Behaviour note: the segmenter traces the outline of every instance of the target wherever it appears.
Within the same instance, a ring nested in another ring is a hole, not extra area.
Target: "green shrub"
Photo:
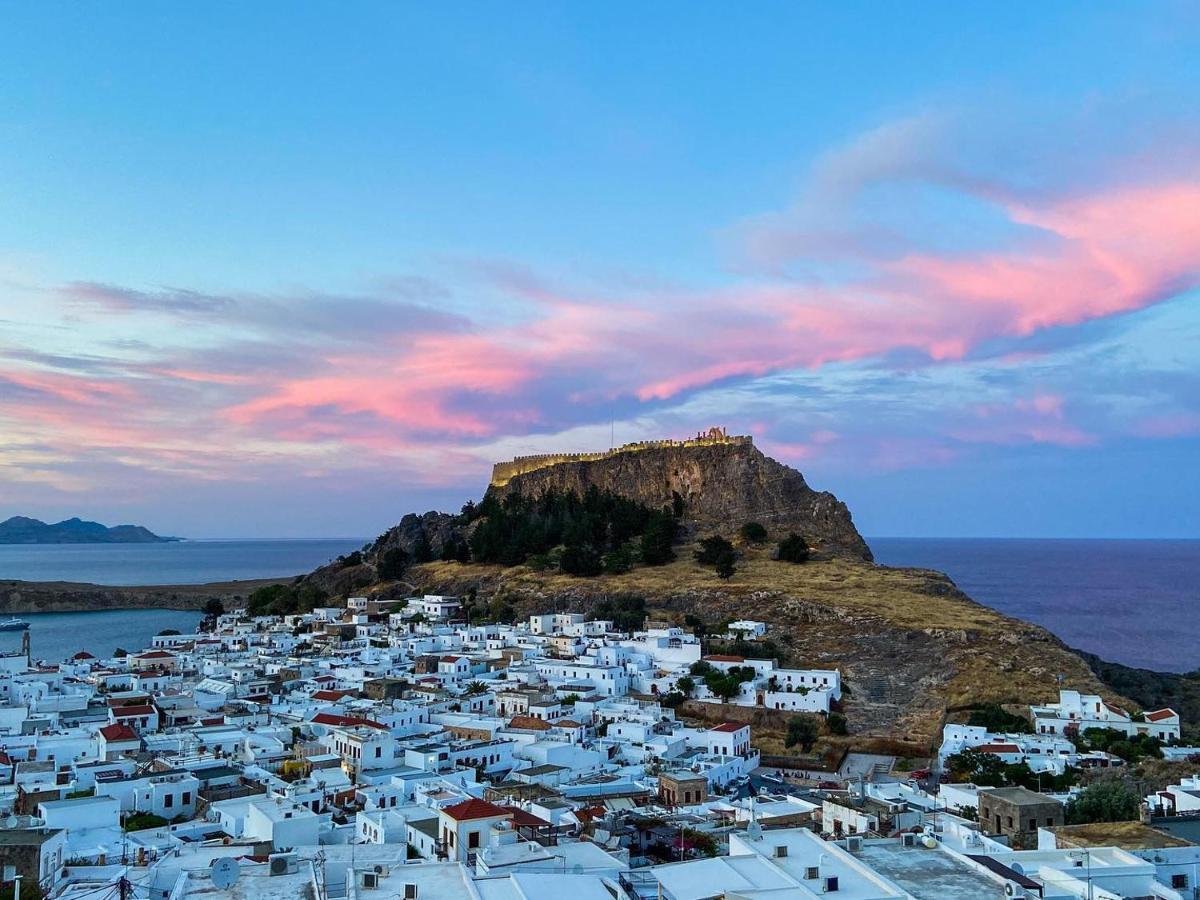
[[[760,544],[766,542],[769,536],[766,528],[759,522],[751,521],[743,524],[740,529],[739,533],[742,539],[748,543]]]
[[[798,564],[807,562],[810,557],[810,549],[802,536],[792,533],[778,543],[776,558],[780,561]]]

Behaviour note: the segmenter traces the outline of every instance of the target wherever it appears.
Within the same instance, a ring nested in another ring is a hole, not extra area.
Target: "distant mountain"
[[[50,524],[29,517],[15,516],[0,523],[0,544],[150,543],[176,541],[180,538],[158,536],[142,526],[126,525],[107,527],[99,523],[73,518]]]

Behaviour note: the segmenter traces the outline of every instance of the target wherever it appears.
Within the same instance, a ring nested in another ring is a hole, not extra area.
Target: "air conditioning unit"
[[[1027,896],[1026,892],[1023,886],[1013,881],[1009,880],[1005,882],[1004,891],[1006,898],[1013,898],[1013,900],[1024,900]]]
[[[916,835],[912,833],[906,833],[902,835],[903,847],[916,847]]]
[[[269,875],[273,876],[277,876],[297,873],[299,865],[297,855],[290,853],[273,854],[269,858]]]
[[[826,876],[822,882],[822,893],[831,893],[839,891],[839,880],[837,876]]]
[[[373,872],[365,872],[361,873],[361,887],[365,890],[378,888],[379,880],[379,874]]]
[[[375,864],[373,867],[373,873],[382,876],[380,877],[385,877],[390,874],[390,870],[388,866],[381,864]]]
[[[862,849],[862,836],[851,836],[846,839],[846,846],[848,851],[853,852],[860,852]]]

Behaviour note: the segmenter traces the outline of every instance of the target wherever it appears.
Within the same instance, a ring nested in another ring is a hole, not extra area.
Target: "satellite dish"
[[[4,821],[4,827],[8,829],[15,829],[20,825],[20,821],[19,817],[14,815],[7,817]]]
[[[1013,871],[1020,875],[1024,875],[1025,871],[1024,867],[1019,863],[1013,863],[1010,867]]]
[[[237,859],[233,857],[220,857],[213,861],[210,868],[210,876],[214,887],[222,890],[231,887],[238,879],[240,875],[240,869]]]

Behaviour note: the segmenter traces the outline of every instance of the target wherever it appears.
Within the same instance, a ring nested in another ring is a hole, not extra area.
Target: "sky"
[[[482,493],[493,461],[535,451],[586,450],[724,425],[848,502],[864,535],[1200,538],[1200,16],[1190,4],[755,3],[460,4],[330,3],[4,3],[0,45],[0,516],[83,517],[192,537],[372,537],[412,510],[453,509]]]

